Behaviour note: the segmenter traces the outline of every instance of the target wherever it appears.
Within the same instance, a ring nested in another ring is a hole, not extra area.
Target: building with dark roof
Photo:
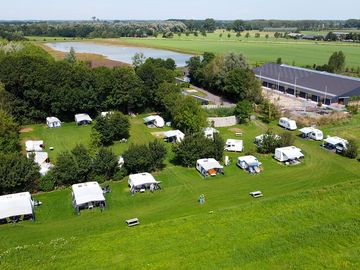
[[[334,74],[297,67],[285,65],[281,65],[269,63],[254,69],[255,76],[261,80],[263,86],[285,93],[306,99],[310,99],[315,102],[321,102],[327,105],[334,103],[346,104],[351,96],[360,96],[360,78],[357,78]]]

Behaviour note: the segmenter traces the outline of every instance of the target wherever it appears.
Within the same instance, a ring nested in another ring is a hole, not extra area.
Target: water
[[[148,48],[132,47],[126,46],[104,45],[94,43],[82,42],[56,42],[52,43],[46,43],[46,46],[58,51],[65,52],[69,52],[72,46],[77,53],[88,53],[102,55],[111,60],[119,61],[125,63],[132,64],[132,57],[137,53],[143,53],[145,57],[160,58],[164,59],[171,58],[175,61],[176,65],[180,67],[186,66],[186,63],[192,55],[179,53],[167,50],[154,49]]]

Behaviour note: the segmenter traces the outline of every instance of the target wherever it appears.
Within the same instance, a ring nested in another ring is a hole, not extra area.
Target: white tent
[[[27,158],[30,158],[31,155],[34,155],[34,162],[38,164],[39,165],[41,165],[48,162],[49,156],[48,158],[48,153],[46,152],[36,152],[30,153],[32,152],[28,153],[27,154]]]
[[[279,119],[279,126],[280,126],[284,128],[292,131],[297,129],[296,121],[289,119],[285,117],[283,117]]]
[[[164,133],[167,142],[180,142],[184,139],[185,135],[184,133],[179,130],[172,130]]]
[[[43,151],[44,146],[44,142],[42,140],[32,141],[34,140],[29,140],[25,142],[26,150],[28,152],[39,152]]]
[[[214,134],[217,133],[219,133],[219,131],[214,128],[210,127],[205,128],[203,129],[204,135],[205,137],[209,139],[213,139],[214,138]]]
[[[242,140],[228,139],[226,142],[224,150],[226,151],[235,152],[242,152],[243,150],[243,142]]]
[[[297,160],[303,157],[305,157],[304,156],[301,151],[302,150],[294,146],[289,146],[287,147],[279,148],[275,149],[275,159],[276,159],[281,162],[284,162]]]
[[[75,117],[75,121],[78,125],[82,125],[91,124],[92,120],[90,116],[87,114],[81,113],[83,114],[76,114]]]
[[[143,119],[145,123],[145,124],[150,125],[154,125],[155,127],[162,128],[165,126],[165,122],[163,118],[158,115],[152,115],[147,117],[146,117]]]
[[[133,174],[129,175],[128,183],[131,189],[135,189],[148,188],[151,186],[149,185],[157,185],[161,182],[156,181],[154,177],[149,173],[141,173],[137,174]]]
[[[320,130],[313,127],[305,127],[299,130],[302,134],[303,139],[304,138],[307,138],[317,140],[322,140],[323,138],[323,132]]]
[[[47,117],[46,120],[47,126],[50,128],[54,128],[61,127],[61,122],[58,118],[54,117]]]
[[[20,216],[25,216],[25,218],[31,217],[30,218],[34,219],[34,205],[31,196],[29,192],[22,192],[24,193],[19,193],[0,196],[0,220],[3,219]]]
[[[95,206],[99,206],[101,203],[104,207],[105,205],[105,198],[103,194],[103,191],[98,183],[99,182],[86,182],[88,183],[84,183],[76,184],[72,185],[72,199],[73,207],[79,209],[91,208]]]
[[[213,158],[208,158],[204,159],[201,159],[197,160],[196,165],[196,169],[204,176],[215,176],[219,173],[223,173],[223,166],[217,161]]]
[[[256,157],[250,155],[248,156],[238,157],[237,165],[241,168],[250,172],[251,173],[259,173],[260,171],[260,167],[262,163],[260,162],[259,161]]]

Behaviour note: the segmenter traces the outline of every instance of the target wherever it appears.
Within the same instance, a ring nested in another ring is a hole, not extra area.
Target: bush
[[[54,190],[56,181],[55,180],[53,175],[51,171],[49,171],[46,175],[40,178],[39,185],[39,190],[42,191],[46,192]]]
[[[349,140],[347,146],[346,150],[343,153],[344,156],[349,158],[352,159],[353,159],[357,158],[358,154],[358,146],[355,140]]]
[[[252,109],[252,105],[248,100],[244,100],[239,102],[238,102],[235,108],[234,113],[241,123],[245,123],[249,121],[251,115]]]
[[[257,152],[265,154],[274,153],[276,148],[281,147],[282,141],[281,143],[281,138],[279,138],[279,136],[273,133],[272,130],[268,130],[264,135],[263,138],[262,143],[257,146]]]

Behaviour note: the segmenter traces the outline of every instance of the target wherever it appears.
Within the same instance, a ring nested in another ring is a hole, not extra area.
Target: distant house
[[[148,127],[152,127],[163,128],[165,126],[165,122],[163,118],[158,115],[152,115],[147,117],[146,117],[143,119],[145,123]]]
[[[304,34],[302,38],[306,40],[324,40],[325,37],[322,35],[310,34],[306,34],[305,36]]]
[[[47,126],[50,128],[56,128],[61,127],[61,122],[58,118],[54,117],[47,117],[46,120]]]
[[[165,133],[165,138],[166,142],[173,142],[178,143],[182,141],[184,139],[185,135],[184,133],[179,130],[171,130],[166,132]]]
[[[30,219],[35,220],[34,205],[30,192],[24,192],[20,193],[12,194],[0,196],[0,223],[13,222],[21,220]]]
[[[87,125],[92,123],[92,118],[87,114],[83,113],[81,114],[76,114],[75,117],[75,121],[77,125]]]
[[[105,208],[106,204],[104,194],[103,196],[103,191],[98,183],[99,182],[88,182],[86,183],[81,183],[72,185],[72,203],[73,207],[79,215],[80,211],[80,210],[87,209],[91,209],[94,207],[98,207]]]
[[[44,147],[44,142],[42,140],[32,141],[34,140],[29,140],[25,142],[26,152],[42,152],[45,146]]]
[[[223,174],[223,166],[217,161],[213,158],[204,158],[206,159],[201,159],[197,160],[196,164],[196,168],[204,177],[211,176],[215,176],[220,173]]]

